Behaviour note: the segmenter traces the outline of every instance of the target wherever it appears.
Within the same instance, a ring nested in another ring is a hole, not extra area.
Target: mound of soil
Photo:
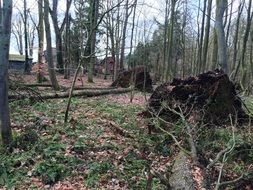
[[[185,79],[179,79],[175,78],[172,82],[165,83],[156,88],[156,89],[150,97],[148,110],[149,116],[157,115],[166,121],[173,122],[177,120],[180,116],[175,112],[179,112],[185,116],[189,123],[194,123],[201,121],[212,124],[219,125],[227,123],[230,115],[235,118],[240,122],[248,121],[249,117],[242,108],[242,104],[240,99],[237,95],[235,85],[223,71],[217,69],[214,71],[210,71],[200,74],[195,77],[189,77]]]
[[[139,67],[134,67],[134,68],[127,71],[120,72],[118,78],[110,85],[113,87],[118,87],[127,88],[131,85],[132,81],[133,81],[135,88],[141,91],[143,91],[152,92],[153,90],[152,84],[152,80],[150,75],[146,68],[143,66],[137,66]]]

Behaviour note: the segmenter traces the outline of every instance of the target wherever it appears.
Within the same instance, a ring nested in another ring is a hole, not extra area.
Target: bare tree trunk
[[[32,57],[33,57],[33,53],[34,45],[35,34],[36,26],[34,25],[33,27],[32,25],[28,33],[28,38],[29,52],[29,56]]]
[[[202,72],[205,71],[207,64],[207,59],[208,47],[209,41],[210,25],[211,16],[212,4],[212,0],[208,0],[207,15],[206,25],[205,30],[205,35],[203,49],[202,64],[203,64],[202,71]]]
[[[104,80],[108,79],[107,78],[108,70],[108,57],[109,43],[109,34],[108,27],[106,27],[106,50],[105,61],[104,65],[105,63],[104,72]]]
[[[131,33],[130,44],[130,48],[129,57],[131,57],[133,48],[133,41],[134,33],[135,23],[136,13],[137,1],[139,0],[135,0],[134,2],[133,13],[132,24]],[[134,89],[133,85],[135,82],[136,76],[134,76],[134,72],[132,72],[131,81],[131,86],[130,101],[132,103],[134,96]],[[134,68],[134,64],[131,65],[132,67],[133,68]],[[129,66],[130,62],[128,65],[128,68],[130,68],[130,65]]]
[[[70,69],[69,71],[71,61],[70,54],[70,42],[71,44],[70,37],[70,14],[67,18],[66,25],[65,40],[65,61],[64,66],[65,64],[64,71],[64,79],[69,79],[70,77]]]
[[[226,43],[228,44],[229,35],[231,22],[233,11],[233,5],[234,1],[232,1],[231,4],[230,13],[228,23],[226,34]]]
[[[123,28],[122,40],[121,45],[121,53],[120,60],[119,64],[120,70],[124,69],[124,64],[125,54],[124,56],[125,52],[125,47],[126,35],[127,29],[128,19],[130,15],[129,13],[129,9],[128,4],[129,6],[129,0],[126,0],[125,9],[126,13],[125,11],[125,18]]]
[[[58,15],[58,0],[53,0],[53,8],[50,12],[53,23],[55,33],[56,43],[56,47],[57,61],[59,68],[60,73],[63,74],[64,72],[63,54],[63,48],[62,37],[62,33],[66,23],[69,11],[72,1],[73,0],[67,0],[66,3],[66,11],[63,22],[59,28],[58,18],[57,13]]]
[[[117,18],[115,28],[116,26],[115,33],[115,59],[114,74],[114,80],[116,80],[118,76],[119,68],[120,67],[119,64],[119,57],[120,41],[120,21],[121,23],[120,18],[120,6],[118,6],[117,9]],[[119,0],[118,1],[119,3]]]
[[[206,8],[207,0],[204,0],[203,10],[202,17],[201,28],[200,37],[198,50],[197,63],[198,67],[197,71],[198,69],[197,73],[198,73],[202,70],[204,62],[203,64],[202,60],[202,56],[203,46],[204,32],[205,26],[204,28],[205,22],[206,12]]]
[[[213,42],[212,57],[212,63],[211,68],[214,69],[217,67],[218,63],[218,43],[217,34],[215,30],[214,29],[213,36]]]
[[[0,55],[1,59],[0,64],[0,114],[0,128],[3,146],[4,145],[6,146],[10,144],[12,140],[12,136],[10,122],[9,106],[8,99],[8,68],[9,60],[8,62],[10,43],[11,26],[12,8],[12,0],[3,0],[3,4],[0,4]]]
[[[231,71],[234,71],[236,66],[236,62],[238,53],[238,38],[239,32],[240,20],[244,5],[244,3],[240,3],[238,11],[238,14],[236,22],[236,26],[233,43],[233,57],[232,62]]]
[[[253,17],[253,11],[251,14],[251,9],[252,1],[249,1],[249,3],[247,11],[247,20],[246,27],[243,39],[243,45],[241,55],[241,57],[237,66],[236,69],[234,78],[236,78],[237,75],[240,68],[241,65],[243,70],[243,75],[245,75],[245,68],[246,70],[245,65],[245,55],[247,43],[250,31],[252,19]]]
[[[52,52],[51,39],[51,33],[49,19],[49,4],[48,0],[44,0],[44,18],[46,33],[47,49],[48,65],[48,69],[49,75],[52,85],[55,91],[59,89],[59,87],[55,73],[53,62]]]
[[[168,16],[169,12],[168,14],[169,4],[169,0],[166,0],[165,5],[165,14],[164,29],[163,44],[163,69],[165,70],[167,66],[168,62],[167,64],[168,58],[167,58],[168,42]],[[166,75],[167,74],[163,73],[162,80],[165,81],[166,81]]]
[[[27,23],[28,25],[27,20],[27,4],[26,0],[24,0],[24,32],[25,40],[24,38],[25,42],[25,60],[24,73],[26,74],[30,74],[30,69],[28,53],[28,36]]]
[[[172,50],[173,52],[173,45],[174,23],[175,11],[176,1],[178,0],[172,0],[171,5],[171,10],[170,23],[169,38],[168,55],[168,63],[166,64],[165,73],[165,78],[166,82],[169,78],[169,76],[176,74],[174,72],[172,75],[171,71],[172,72],[170,67],[172,67],[173,54]]]
[[[187,5],[188,7],[187,1],[186,1],[183,9],[184,9],[183,17],[182,26],[182,46],[183,50],[182,55],[183,56],[182,61],[181,75],[184,79],[184,77],[186,73],[185,70],[186,72],[186,29],[185,31],[186,27],[186,21],[188,9]]]
[[[93,76],[94,66],[96,63],[95,49],[96,45],[96,32],[95,28],[97,24],[98,14],[99,4],[99,0],[93,0],[95,1],[91,1],[92,6],[91,7],[92,11],[90,17],[91,15],[90,22],[91,20],[90,33],[91,37],[90,38],[90,46],[91,52],[90,52],[92,56],[91,55],[89,64],[88,73],[88,82],[93,82]]]
[[[38,3],[39,18],[38,31],[38,46],[39,44],[38,53],[38,66],[37,81],[38,83],[42,83],[43,79],[42,72],[43,56],[44,44],[44,27],[43,18],[44,20],[43,11],[43,0],[39,0]]]
[[[113,80],[115,80],[117,75],[116,68],[114,68],[118,66],[116,64],[116,60],[115,45],[114,32],[112,26],[106,26],[109,27],[109,33],[111,44],[111,54],[114,62],[113,69]],[[111,21],[112,23],[113,26],[113,21]]]
[[[251,82],[253,79],[253,27],[251,27],[251,31],[250,36],[251,36],[250,45],[250,61],[251,75]]]
[[[228,73],[227,53],[227,47],[225,35],[223,21],[223,16],[228,3],[227,0],[216,0],[216,11],[215,26],[215,30],[217,35],[218,49],[218,63],[224,71],[226,73]]]
[[[62,37],[60,29],[58,25],[58,18],[57,14],[58,0],[53,0],[53,7],[52,11],[50,11],[53,23],[55,33],[56,43],[56,51],[57,63],[59,67],[59,71],[62,75],[64,71],[63,60],[63,54]]]

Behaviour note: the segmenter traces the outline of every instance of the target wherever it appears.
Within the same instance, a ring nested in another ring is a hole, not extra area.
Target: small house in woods
[[[13,54],[9,54],[9,69],[11,70],[20,71],[24,71],[25,67],[25,55]],[[32,62],[33,58],[29,57],[28,61],[29,65],[30,70],[31,68],[33,63]]]

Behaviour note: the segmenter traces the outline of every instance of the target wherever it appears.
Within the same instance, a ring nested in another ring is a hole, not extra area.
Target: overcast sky
[[[158,21],[162,23],[164,22],[165,0],[138,0],[137,15],[139,19],[138,28],[138,33],[139,35],[135,41],[144,41],[143,33],[145,30],[146,38],[150,39],[153,32],[157,27],[154,21],[154,17]],[[188,5],[191,12],[191,21],[193,24],[192,29],[197,31],[197,22],[196,18],[197,12],[199,8],[197,0],[188,0]],[[14,4],[13,13],[13,22],[17,18],[17,14],[19,11],[23,11],[23,0],[13,0],[13,6]],[[27,0],[27,7],[36,21],[37,13],[37,0]],[[65,0],[59,0],[59,19],[63,15],[66,7]],[[18,53],[16,42],[14,37],[12,34],[10,53]],[[236,11],[237,11],[240,0],[228,0],[229,2],[234,1],[233,12],[234,16],[236,16]],[[34,60],[37,60],[37,55],[38,43],[36,37],[34,44]],[[213,14],[212,18],[214,19],[214,15],[215,5],[213,7]],[[128,26],[130,30],[131,21],[131,17]],[[130,36],[130,32],[128,32],[128,40]],[[72,4],[72,12],[74,8]],[[52,26],[52,34],[54,33]],[[105,39],[101,39],[102,43]],[[55,43],[53,40],[53,47]]]

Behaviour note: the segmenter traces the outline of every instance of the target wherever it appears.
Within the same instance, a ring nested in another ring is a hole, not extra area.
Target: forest
[[[0,190],[16,189],[87,190],[94,189],[125,190],[253,190],[253,4],[252,0],[69,0],[0,0],[0,69]]]

